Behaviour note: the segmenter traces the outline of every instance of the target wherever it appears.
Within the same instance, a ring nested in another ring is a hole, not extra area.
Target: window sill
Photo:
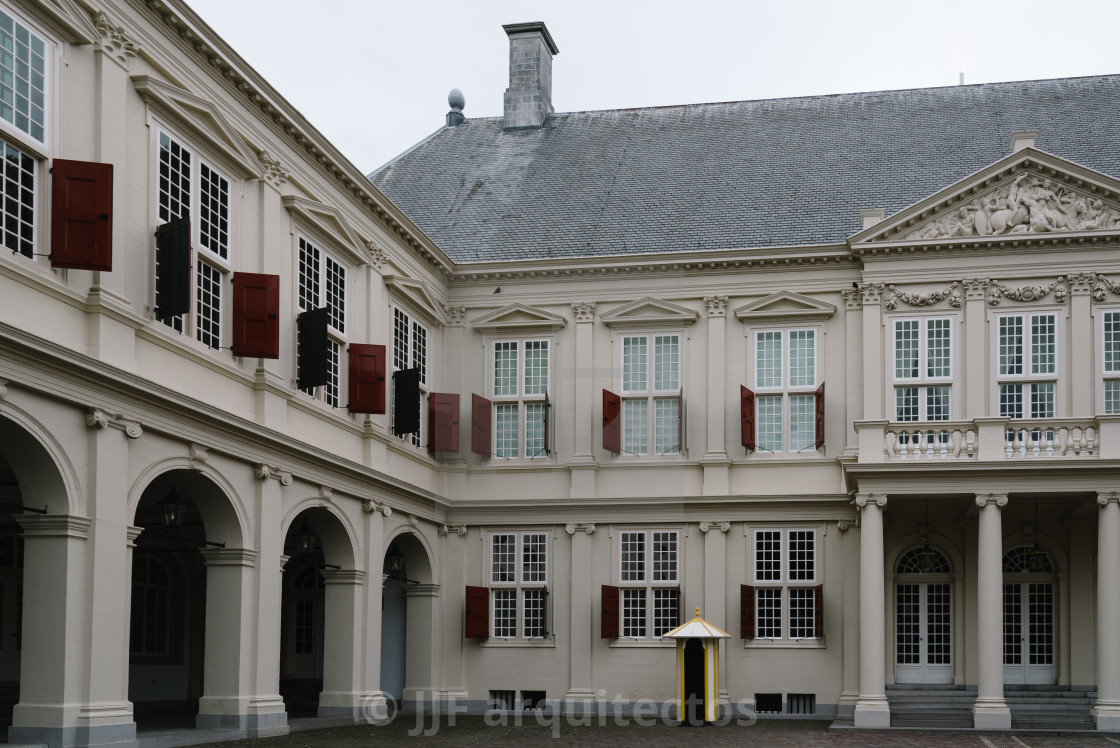
[[[826,649],[826,642],[824,638],[813,638],[811,639],[790,640],[788,639],[758,639],[745,641],[743,645],[744,649]]]
[[[609,648],[676,648],[676,641],[672,639],[638,639],[621,638],[610,641]]]
[[[494,638],[493,637],[483,640],[479,640],[478,645],[481,648],[548,648],[553,649],[557,647],[554,638],[534,639],[518,639]]]

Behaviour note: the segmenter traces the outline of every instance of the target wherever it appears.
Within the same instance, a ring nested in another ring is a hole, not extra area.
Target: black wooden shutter
[[[814,637],[819,638],[823,638],[824,631],[823,626],[823,584],[814,587]]]
[[[155,317],[160,320],[185,314],[190,310],[190,277],[191,273],[190,258],[191,246],[190,241],[191,225],[188,213],[180,218],[170,221],[159,226],[156,231],[156,261],[158,265],[156,287],[156,304]]]
[[[550,635],[550,621],[549,590],[545,589],[541,591],[541,607],[542,637],[547,639]]]
[[[741,444],[749,451],[755,451],[757,447],[755,436],[755,396],[753,391],[741,385]]]
[[[683,387],[679,390],[678,411],[678,424],[677,434],[678,438],[677,445],[677,453],[683,455],[684,451],[685,419],[685,402],[683,398]]]
[[[550,455],[550,432],[551,410],[551,406],[548,394],[546,391],[545,396],[543,422],[543,449],[546,456]]]
[[[324,307],[300,313],[297,318],[298,340],[298,371],[297,386],[302,389],[325,385],[329,382],[329,340],[328,335],[329,307]]]
[[[393,398],[394,402],[393,433],[398,436],[406,434],[418,433],[420,429],[420,416],[421,408],[419,384],[420,380],[420,370],[416,368],[395,371],[393,375],[394,385]]]
[[[754,640],[756,633],[755,608],[755,588],[750,585],[741,585],[741,638],[745,640]]]
[[[620,590],[617,586],[602,585],[601,592],[601,638],[612,639],[619,639]]]
[[[473,393],[472,398],[472,429],[471,433],[472,445],[472,452],[488,458],[492,456],[492,442],[491,438],[492,424],[492,401]]]
[[[815,449],[819,449],[825,444],[825,422],[824,417],[825,395],[825,386],[823,382],[815,392]]]
[[[465,638],[476,639],[488,639],[490,631],[489,618],[489,611],[490,605],[489,598],[490,590],[486,587],[466,586],[465,605]]]

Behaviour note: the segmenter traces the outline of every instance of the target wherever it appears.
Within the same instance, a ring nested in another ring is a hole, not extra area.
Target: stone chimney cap
[[[557,55],[559,51],[544,22],[532,22],[502,25],[508,36],[516,34],[535,32],[539,32],[549,48],[552,55]]]

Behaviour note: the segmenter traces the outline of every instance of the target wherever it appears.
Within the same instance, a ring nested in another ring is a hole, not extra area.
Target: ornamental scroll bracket
[[[439,535],[444,536],[451,534],[462,536],[466,535],[467,531],[467,525],[464,524],[456,525],[441,524],[437,531]]]
[[[853,520],[841,520],[837,521],[837,527],[841,532],[845,532],[851,528],[858,528],[860,525],[860,521],[858,517]]]
[[[266,480],[270,478],[277,480],[283,486],[290,486],[293,481],[293,477],[291,473],[278,467],[261,463],[256,466],[254,470],[255,476],[261,480]]]
[[[718,522],[700,522],[698,526],[702,533],[707,533],[709,530],[718,528],[721,532],[726,533],[730,530],[730,522],[726,521],[722,521]]]
[[[393,512],[391,507],[386,502],[380,502],[370,499],[363,500],[362,508],[365,513],[379,512],[385,517],[390,517]]]
[[[86,422],[88,427],[101,429],[112,428],[122,431],[129,439],[136,439],[143,435],[143,431],[139,422],[125,418],[120,415],[109,414],[102,410],[93,407],[86,415]]]
[[[593,534],[596,529],[595,523],[570,523],[565,526],[565,530],[569,535],[573,535],[578,531],[582,531],[589,535]]]

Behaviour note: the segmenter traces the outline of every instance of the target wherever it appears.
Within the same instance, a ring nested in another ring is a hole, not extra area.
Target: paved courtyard
[[[503,724],[488,724],[484,717],[458,717],[455,727],[442,724],[433,733],[430,721],[423,725],[429,735],[419,734],[414,715],[404,714],[387,726],[354,726],[295,732],[286,737],[221,744],[225,746],[260,746],[270,748],[314,748],[318,746],[375,746],[389,748],[396,746],[512,746],[538,745],[559,746],[639,746],[646,748],[661,746],[731,746],[861,748],[867,747],[916,748],[942,747],[963,748],[1110,748],[1120,745],[1120,737],[1093,734],[1067,735],[1021,732],[1014,734],[879,732],[829,732],[827,721],[764,720],[748,726],[733,725],[690,728],[658,724],[650,726],[625,725],[572,725],[564,718],[541,725],[531,716],[522,717],[518,725],[511,716]]]

